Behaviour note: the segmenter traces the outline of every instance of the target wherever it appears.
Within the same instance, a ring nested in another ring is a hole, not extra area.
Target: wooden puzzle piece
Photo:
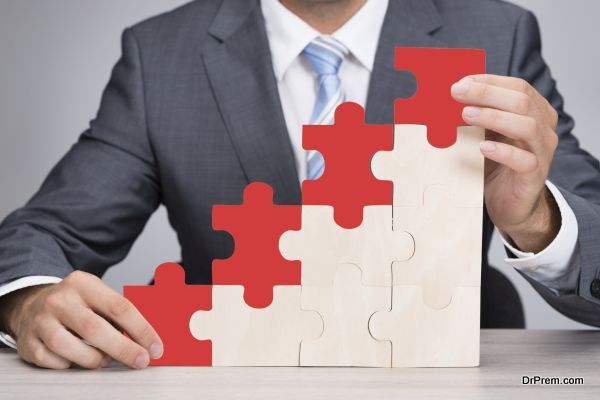
[[[273,287],[277,285],[301,285],[301,267],[299,261],[289,261],[283,258],[279,252],[279,239],[282,233],[289,230],[300,229],[301,219],[301,206],[273,204],[273,192],[271,187],[263,183],[252,183],[244,190],[244,205],[214,205],[213,210],[213,229],[227,231],[233,236],[235,243],[233,255],[227,259],[213,261],[212,268],[213,285],[244,285],[244,299],[249,306],[263,309],[271,304],[273,296]]]
[[[156,331],[163,342],[164,352],[161,358],[150,360],[150,366],[211,366],[211,343],[207,340],[200,342],[191,336],[188,328],[190,319],[193,313],[199,310],[211,310],[211,285],[185,285],[185,273],[182,267],[174,263],[166,263],[158,266],[155,272],[155,280],[154,285],[142,286],[124,286],[123,293],[126,298],[130,300]]]
[[[481,264],[482,208],[457,208],[452,203],[450,194],[443,185],[433,185],[426,189],[423,196],[423,205],[418,207],[394,207],[394,228],[408,232],[414,237],[415,245],[414,255],[408,261],[392,264],[393,286],[418,285],[423,288],[423,302],[431,308],[441,309],[451,304],[452,288],[456,286],[480,287]]]
[[[301,286],[277,286],[273,288],[273,301],[269,307],[260,309],[249,307],[243,300],[244,287],[240,286],[224,286],[214,285],[213,290],[213,308],[209,311],[199,311],[193,314],[189,322],[189,328],[193,336],[199,340],[210,340],[212,344],[212,366],[299,366],[300,343],[304,339],[319,337],[323,330],[323,321],[317,312],[301,310]]]
[[[333,217],[334,209],[329,206],[302,206],[302,229],[298,231],[288,231],[282,235],[279,244],[281,254],[286,258],[292,260],[301,260],[302,268],[302,285],[315,286],[332,286],[336,269],[340,264],[351,263],[360,267],[362,272],[363,286],[392,286],[391,269],[392,262],[407,260],[413,255],[414,243],[412,236],[406,232],[392,229],[392,206],[368,206],[364,208],[364,216],[362,224],[354,229],[344,229],[336,224]]]
[[[456,287],[452,289],[452,303],[442,310],[435,310],[422,303],[422,288],[418,286],[393,286],[391,312],[375,312],[369,323],[370,332],[375,339],[392,341],[392,367],[474,367],[479,365],[480,300],[480,291],[478,287]]]
[[[422,124],[428,127],[427,133],[428,141],[433,146],[441,148],[449,147],[455,143],[458,125],[467,125],[462,118],[462,111],[465,105],[454,100],[451,96],[451,86],[465,76],[485,73],[486,63],[484,49],[432,48],[398,47],[395,51],[395,68],[399,70],[408,70],[415,75],[417,82],[417,92],[410,98],[406,99],[398,98],[395,102],[395,124]]]
[[[417,206],[421,204],[424,190],[431,185],[442,184],[451,192],[453,204],[460,207],[483,207],[483,182],[484,158],[479,149],[480,142],[484,140],[485,132],[482,128],[469,126],[459,127],[457,141],[450,147],[441,149],[431,146],[427,139],[428,128],[423,125],[396,125],[394,135],[394,149],[388,152],[384,151],[376,153],[372,161],[373,174],[379,179],[392,180],[394,189],[393,200],[393,206]]]
[[[371,316],[377,311],[389,311],[391,307],[391,287],[371,287],[362,285],[361,271],[357,266],[350,264],[343,264],[336,269],[334,285],[329,287],[315,286],[302,286],[302,308],[306,310],[315,310],[323,317],[324,327],[322,335],[315,340],[303,340],[301,344],[300,365],[305,366],[344,366],[391,367],[391,343],[383,341],[376,341],[369,332],[368,322]]]
[[[339,226],[350,229],[360,225],[363,217],[363,207],[373,205],[392,205],[392,182],[376,180],[370,168],[373,153],[384,150],[392,150],[393,140],[393,125],[372,125],[364,123],[364,109],[358,104],[349,102],[339,105],[335,112],[335,123],[331,125],[307,125],[303,127],[303,147],[307,150],[318,150],[325,159],[324,174],[317,180],[305,180],[302,185],[302,205],[328,205],[334,207],[334,218]]]

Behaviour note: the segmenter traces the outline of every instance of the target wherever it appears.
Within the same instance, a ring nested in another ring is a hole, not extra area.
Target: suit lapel
[[[291,144],[287,130],[274,75],[268,41],[260,8],[256,0],[224,0],[220,9],[214,20],[209,32],[217,40],[206,46],[203,52],[203,60],[217,102],[233,144],[249,182],[260,181],[270,184],[274,190],[276,203],[293,204],[300,202],[300,189]]]
[[[385,124],[393,123],[393,106],[395,98],[408,98],[416,91],[416,82],[413,75],[406,71],[398,71],[394,69],[394,48],[399,46],[414,47],[448,47],[445,43],[429,35],[442,25],[441,17],[431,0],[390,0],[383,26],[376,54],[374,66],[371,77],[366,108],[366,122]]]

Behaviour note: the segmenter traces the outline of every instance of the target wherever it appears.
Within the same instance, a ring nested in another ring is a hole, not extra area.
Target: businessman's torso
[[[266,33],[258,1],[224,0],[205,0],[194,2],[171,13],[153,19],[132,28],[138,41],[142,69],[147,125],[163,202],[168,209],[170,221],[177,233],[182,247],[182,259],[190,282],[209,282],[211,259],[229,257],[234,243],[227,234],[212,230],[211,217],[213,204],[240,204],[243,190],[252,181],[264,181],[274,187],[276,203],[295,204],[300,202],[300,187],[275,81]],[[393,46],[470,47],[486,49],[488,73],[509,75],[517,11],[501,2],[465,0],[448,2],[424,0],[391,0],[379,43],[366,106],[368,123],[392,123],[394,98],[411,96],[416,87],[411,73],[393,71]],[[484,230],[484,255],[489,245],[493,228],[486,215]]]

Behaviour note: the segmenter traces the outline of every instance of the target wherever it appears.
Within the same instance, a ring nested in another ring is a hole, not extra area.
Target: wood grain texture
[[[389,206],[365,206],[362,224],[354,229],[345,229],[337,225],[333,218],[333,208],[328,206],[302,206],[302,229],[298,231],[287,231],[280,239],[279,246],[281,254],[289,260],[302,260],[302,285],[332,287],[335,273],[341,263],[351,263],[360,267],[362,272],[362,281],[365,286],[392,286],[391,268],[392,261],[408,260],[414,253],[414,242],[411,235],[400,230],[394,231],[392,225],[393,208]]]
[[[192,336],[199,340],[212,340],[212,366],[300,366],[300,344],[302,339],[315,338],[322,334],[323,328],[322,319],[316,311],[301,311],[301,286],[274,286],[273,291],[273,303],[267,307],[261,309],[249,307],[243,299],[244,287],[236,286],[214,285],[213,290],[213,308],[209,311],[197,311],[192,315],[189,325]]]
[[[422,204],[422,196],[428,186],[439,184],[444,184],[450,189],[456,205],[462,207],[483,207],[483,176],[484,158],[479,149],[479,144],[484,138],[484,132],[482,128],[467,126],[459,127],[457,133],[457,142],[449,148],[438,148],[431,146],[427,140],[427,127],[423,125],[395,125],[394,140],[394,150],[387,152],[383,151],[376,153],[372,160],[372,170],[375,177],[382,180],[392,180],[394,187],[394,195],[393,202],[394,206],[416,206]]]
[[[473,367],[479,365],[479,321],[480,287],[456,287],[451,290],[452,303],[440,311],[423,304],[423,289],[419,286],[394,286],[393,291],[391,312],[377,312],[372,316],[369,326],[372,336],[377,339],[392,342],[392,367]]]
[[[423,205],[414,207],[394,207],[394,230],[410,232],[415,242],[415,253],[408,261],[393,263],[392,272],[394,286],[403,285],[417,285],[423,287],[423,303],[435,309],[442,309],[450,305],[452,298],[452,289],[456,287],[480,287],[481,283],[482,230],[483,208],[457,207],[451,204],[451,193],[445,185],[433,185],[428,187],[423,195]],[[479,302],[466,312],[479,313]]]
[[[600,390],[600,376],[597,369],[600,364],[600,331],[552,331],[482,330],[481,335],[481,366],[477,368],[414,368],[215,368],[193,367],[154,367],[139,371],[132,371],[113,363],[108,369],[89,371],[74,369],[63,371],[50,371],[32,367],[21,361],[14,350],[0,348],[0,399],[38,399],[42,400],[83,398],[87,400],[116,398],[132,400],[143,399],[231,399],[258,398],[264,400],[297,399],[415,399],[478,399],[495,400],[540,398],[545,400],[562,399],[574,400],[596,398]],[[586,383],[582,386],[525,386],[521,384],[523,375],[537,375],[551,377],[583,377]]]
[[[371,316],[378,311],[389,311],[391,307],[391,287],[371,286],[363,286],[361,280],[361,269],[351,264],[343,264],[338,267],[335,276],[334,285],[330,287],[314,286],[302,286],[302,309],[318,311],[323,320],[323,334],[315,340],[303,340],[301,345],[300,366],[350,366],[373,367],[390,367],[392,350],[390,341],[377,341],[371,335],[368,327]]]

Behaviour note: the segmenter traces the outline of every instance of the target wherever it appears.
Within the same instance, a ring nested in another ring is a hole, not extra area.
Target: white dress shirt
[[[305,180],[307,171],[307,153],[302,147],[302,125],[308,124],[317,95],[318,84],[313,70],[301,53],[306,46],[321,34],[276,0],[260,0],[272,57],[272,62],[287,128],[293,148],[299,181]],[[331,35],[348,48],[350,53],[342,63],[339,74],[347,100],[365,105],[378,42],[389,0],[370,0],[347,22]],[[579,261],[575,258],[578,233],[577,221],[573,212],[562,195],[552,183],[547,182],[547,186],[553,195],[560,209],[562,224],[559,233],[550,245],[538,254],[526,253],[516,250],[502,234],[503,243],[518,258],[506,258],[506,262],[553,290],[558,291],[574,289],[579,272]],[[61,278],[44,276],[32,276],[19,279],[0,287],[0,296],[28,286],[59,282]],[[14,339],[0,331],[0,340],[10,346],[15,347]]]

